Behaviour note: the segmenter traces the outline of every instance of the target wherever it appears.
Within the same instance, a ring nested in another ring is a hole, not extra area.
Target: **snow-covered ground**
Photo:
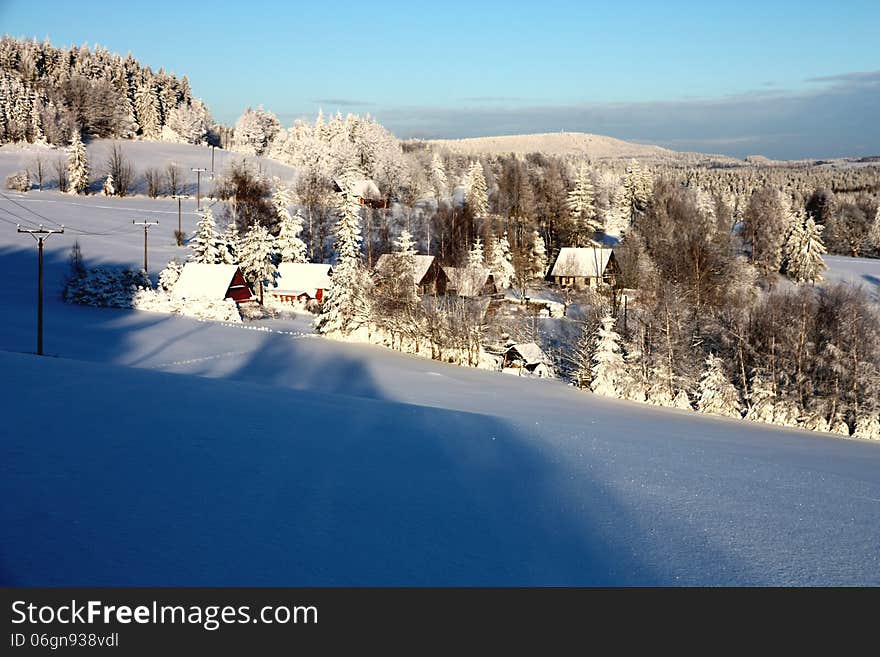
[[[843,281],[862,286],[875,301],[880,302],[880,259],[856,258],[841,256],[826,256],[825,259],[828,269],[825,273],[825,279],[830,282]]]
[[[142,257],[142,232],[128,227],[132,214],[177,212],[173,201],[74,197],[47,192],[16,196],[4,191],[15,203],[0,197],[0,217],[14,222],[7,211],[36,221],[28,208],[70,229],[46,242],[46,358],[34,357],[36,250],[32,240],[0,220],[2,410],[5,430],[0,441],[0,522],[4,528],[0,559],[0,582],[7,584],[327,584],[880,584],[880,445],[645,406],[581,393],[559,382],[523,379],[417,359],[369,345],[336,342],[312,336],[308,317],[233,326],[153,313],[69,306],[58,299],[70,244],[77,238],[91,261],[137,265]],[[186,255],[161,226],[149,239],[153,274],[171,257]],[[195,222],[191,212],[183,217],[188,233]]]

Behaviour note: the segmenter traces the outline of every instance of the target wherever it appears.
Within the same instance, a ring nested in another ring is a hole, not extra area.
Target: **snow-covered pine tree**
[[[102,189],[104,195],[108,196],[112,196],[116,193],[114,181],[112,173],[108,173],[103,184]]]
[[[825,228],[817,223],[809,215],[802,226],[793,228],[790,241],[787,245],[787,272],[790,278],[798,283],[808,282],[812,284],[822,280],[822,272],[827,269],[823,256],[826,252],[826,248],[822,240],[822,232]]]
[[[200,218],[193,235],[189,241],[189,245],[192,250],[189,258],[194,262],[208,264],[215,264],[223,262],[221,251],[218,247],[220,237],[217,232],[216,225],[212,210],[209,206],[203,206],[199,212]]]
[[[647,402],[654,405],[665,407],[673,407],[675,404],[675,396],[673,386],[673,374],[670,370],[668,359],[662,357],[657,359],[656,364],[651,368],[646,393]]]
[[[868,440],[880,440],[880,422],[876,413],[865,413],[857,416],[853,437]]]
[[[672,407],[685,410],[693,410],[693,407],[687,391],[682,388],[678,390],[673,400]]]
[[[134,105],[137,116],[137,122],[140,127],[142,136],[149,139],[155,139],[159,137],[162,126],[161,119],[159,99],[154,83],[151,81],[146,81],[138,87],[135,93],[135,100]]]
[[[782,255],[782,268],[787,275],[793,280],[798,266],[799,256],[802,250],[805,233],[804,232],[804,220],[803,216],[794,214],[792,219],[788,222],[787,235],[783,246]]]
[[[776,395],[770,382],[760,373],[756,372],[752,377],[748,399],[749,405],[745,418],[752,421],[768,423],[773,423],[776,403]]]
[[[590,388],[594,393],[614,397],[620,397],[624,381],[627,375],[626,365],[620,348],[621,338],[615,330],[616,320],[610,312],[602,318],[600,327],[595,338],[595,346],[592,359],[591,382]]]
[[[290,195],[288,189],[276,184],[272,200],[276,216],[279,221],[279,233],[276,239],[276,245],[280,255],[281,262],[298,263],[307,262],[307,247],[300,237],[303,229],[304,219],[298,209],[295,217],[289,213]]]
[[[217,241],[218,249],[218,262],[225,264],[239,264],[240,238],[236,220],[233,216],[228,223],[223,233],[219,236]]]
[[[703,413],[713,414],[739,418],[742,416],[739,393],[730,381],[725,372],[723,360],[713,354],[709,354],[706,360],[706,368],[699,383],[699,396],[697,402],[697,410]]]
[[[72,194],[87,194],[89,186],[89,162],[85,146],[81,139],[80,133],[78,129],[74,129],[71,143],[68,149],[68,191]]]
[[[168,264],[160,273],[158,279],[158,288],[169,293],[178,280],[183,268],[182,264],[176,260],[172,260]]]
[[[581,389],[589,388],[592,379],[593,355],[595,344],[595,335],[589,322],[583,322],[578,340],[575,344],[571,354],[573,369],[572,373],[575,385]]]
[[[484,259],[484,252],[482,239],[477,237],[471,249],[468,254],[468,267],[482,268],[485,266]]]
[[[868,236],[868,243],[876,250],[880,253],[880,206],[879,204]]]
[[[511,261],[510,245],[506,234],[492,241],[487,256],[487,266],[492,273],[496,284],[502,289],[506,289],[510,287],[513,278],[515,274],[515,269]]]
[[[575,179],[574,188],[569,192],[567,202],[574,223],[575,245],[580,247],[587,245],[589,241],[593,239],[594,233],[601,230],[602,226],[596,215],[592,177],[592,173],[587,164],[583,162],[578,169]]]
[[[358,328],[369,309],[365,306],[366,300],[363,287],[367,282],[360,255],[361,238],[359,204],[355,196],[348,190],[343,190],[339,195],[339,217],[335,227],[335,248],[337,256],[337,262],[333,270],[332,285],[316,321],[316,329],[323,334],[348,333]]]
[[[531,275],[534,280],[542,280],[546,276],[548,267],[547,255],[545,241],[538,231],[534,230],[532,235],[531,262]]]
[[[275,239],[262,224],[254,224],[239,244],[239,264],[246,279],[254,289],[259,291],[259,299],[262,305],[264,298],[264,287],[273,283],[277,274],[277,268],[279,257]]]
[[[440,200],[448,194],[448,179],[442,159],[439,154],[435,152],[432,157],[431,170],[431,184],[436,198],[439,204]]]
[[[488,211],[488,198],[487,185],[482,164],[478,161],[474,161],[469,167],[465,179],[465,201],[467,205],[474,217],[480,217],[485,216]]]
[[[605,234],[620,238],[629,229],[631,218],[631,207],[628,200],[626,191],[622,186],[618,186],[614,192],[610,207],[605,219]]]

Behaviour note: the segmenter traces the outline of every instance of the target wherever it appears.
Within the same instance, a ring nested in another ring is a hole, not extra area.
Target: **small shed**
[[[380,191],[377,184],[371,179],[357,179],[348,181],[340,179],[333,179],[333,191],[340,192],[347,186],[351,193],[357,198],[359,203],[373,208],[385,208],[387,204]]]
[[[493,274],[487,268],[474,266],[460,267],[443,266],[448,280],[447,294],[465,297],[472,297],[495,294],[497,290]]]
[[[502,370],[522,375],[534,376],[540,378],[553,378],[553,372],[550,361],[536,343],[519,343],[508,346],[504,353],[502,363]]]
[[[181,298],[218,300],[231,299],[239,303],[253,300],[253,295],[239,267],[233,264],[207,264],[191,262],[187,262],[184,266],[178,279],[173,288],[173,294]]]
[[[304,263],[295,263],[283,262],[278,265],[277,274],[273,286],[269,287],[267,291],[280,301],[287,302],[316,300],[321,303],[324,299],[325,295],[331,284],[332,267],[328,264]]]
[[[447,294],[448,280],[447,275],[435,257],[430,255],[414,255],[414,263],[413,278],[418,289],[418,295],[443,295]],[[401,254],[394,253],[390,254],[382,254],[376,262],[374,269],[380,276],[389,274],[394,271],[395,258],[402,257]]]
[[[618,269],[613,250],[609,248],[594,246],[581,248],[565,247],[561,249],[552,269],[550,275],[553,282],[562,287],[589,288],[596,288],[603,284],[615,286]]]

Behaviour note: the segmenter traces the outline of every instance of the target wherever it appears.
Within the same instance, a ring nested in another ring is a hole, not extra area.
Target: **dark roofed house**
[[[570,287],[583,288],[587,287],[596,288],[603,284],[616,286],[616,276],[619,271],[612,248],[586,247],[579,248],[565,247],[561,249],[550,273],[550,277],[554,283],[563,287]]]
[[[415,255],[413,277],[420,295],[445,295],[447,291],[448,280],[446,274],[435,257],[428,255]],[[394,271],[395,258],[402,257],[400,253],[382,254],[377,261],[374,269],[380,276],[389,274]]]
[[[447,290],[449,294],[465,297],[472,297],[495,294],[497,290],[492,272],[484,267],[459,267],[443,266],[448,279],[448,286]]]
[[[542,378],[553,378],[553,372],[550,360],[536,343],[521,343],[510,345],[503,354],[502,371],[514,372],[520,375],[527,375]]]

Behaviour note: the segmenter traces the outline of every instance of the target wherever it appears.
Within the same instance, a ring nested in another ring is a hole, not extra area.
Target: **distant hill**
[[[445,140],[428,140],[429,144],[441,147],[465,155],[484,155],[541,153],[548,155],[584,157],[595,160],[636,158],[642,160],[690,163],[709,161],[732,163],[741,161],[725,156],[678,152],[654,145],[635,143],[601,135],[572,132],[561,132]]]

